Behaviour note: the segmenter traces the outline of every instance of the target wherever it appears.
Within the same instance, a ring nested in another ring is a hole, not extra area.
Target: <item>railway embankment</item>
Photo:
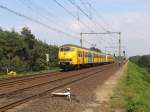
[[[112,75],[101,85],[97,85],[96,89],[94,91],[95,96],[95,100],[92,104],[92,102],[90,103],[88,108],[83,111],[84,112],[110,112],[112,111],[111,106],[111,98],[113,95],[114,90],[117,85],[119,81],[123,75],[127,68],[128,63],[124,64],[126,65],[119,66],[121,67],[114,73],[112,71]]]
[[[129,62],[128,65],[128,67],[123,76],[119,82],[118,85],[115,90],[114,93],[113,97],[111,98],[111,102],[112,110],[115,110],[113,111],[117,112],[117,109],[120,112],[120,111],[133,112],[149,112],[150,108],[150,88],[150,74],[147,69],[139,67],[139,66],[131,62]]]

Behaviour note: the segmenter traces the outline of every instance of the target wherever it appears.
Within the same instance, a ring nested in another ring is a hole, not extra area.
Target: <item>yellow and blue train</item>
[[[59,49],[58,57],[59,61],[59,63],[60,67],[64,70],[68,70],[81,67],[82,66],[88,65],[92,66],[100,64],[111,63],[115,62],[114,61],[114,60],[113,56],[104,54],[105,53],[102,53],[90,50],[86,48],[81,47],[76,45],[68,44],[64,44],[66,45],[62,45]]]

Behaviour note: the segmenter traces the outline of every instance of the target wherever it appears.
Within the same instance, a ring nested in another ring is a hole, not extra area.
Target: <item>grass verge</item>
[[[125,73],[121,80],[120,81],[114,92],[114,94],[111,100],[112,108],[112,110],[119,110],[117,111],[134,112],[150,112],[150,75],[148,71],[146,69],[138,67],[136,64],[129,62],[127,71],[125,71]]]
[[[52,68],[48,70],[39,71],[35,72],[27,72],[17,73],[17,77],[25,76],[30,75],[36,75],[46,73],[53,72],[61,70],[59,67],[52,67],[54,68],[50,67]],[[0,78],[7,78],[8,77],[7,73],[0,73]]]

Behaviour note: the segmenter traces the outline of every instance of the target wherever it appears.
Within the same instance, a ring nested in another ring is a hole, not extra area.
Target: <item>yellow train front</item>
[[[111,55],[107,55],[94,51],[92,51],[86,48],[80,48],[82,47],[75,45],[67,44],[65,45],[64,45],[59,48],[59,52],[58,56],[59,62],[60,67],[64,70],[68,70],[78,68],[84,66],[92,66],[100,64],[109,63],[113,63],[114,61],[113,57]]]

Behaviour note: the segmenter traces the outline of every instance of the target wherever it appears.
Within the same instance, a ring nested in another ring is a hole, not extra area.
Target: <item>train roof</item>
[[[77,47],[83,49],[90,50],[88,48],[82,47],[78,45],[70,44],[65,44],[59,47],[68,46]],[[100,53],[101,55],[105,55],[105,53],[95,52],[97,51],[89,50],[97,53]],[[106,55],[111,55],[109,54],[108,54]]]
[[[69,46],[76,47],[84,49],[89,50],[88,48],[82,47],[78,45],[69,44],[65,44],[60,47],[66,46]]]

